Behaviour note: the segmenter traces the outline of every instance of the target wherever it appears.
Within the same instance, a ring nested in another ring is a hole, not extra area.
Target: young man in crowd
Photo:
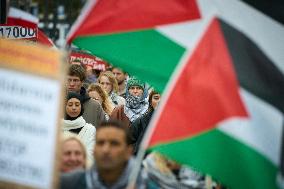
[[[124,125],[119,122],[115,121],[102,122],[97,128],[95,148],[94,149],[94,156],[95,162],[91,169],[86,171],[79,171],[67,174],[61,177],[61,189],[83,189],[87,188],[106,189],[125,189],[127,186],[130,173],[133,168],[134,164],[134,160],[132,158],[132,150],[130,132],[128,126]],[[136,189],[140,189],[145,188],[145,182],[142,178],[140,174],[136,183]]]
[[[69,67],[67,78],[67,89],[68,93],[70,91],[75,92],[80,94],[83,100],[83,108],[84,110],[83,117],[86,121],[86,122],[91,124],[95,126],[97,126],[100,122],[105,120],[105,114],[100,104],[94,100],[89,97],[88,94],[83,86],[83,83],[86,78],[86,71],[81,65],[73,64]]]
[[[122,70],[121,69],[117,67],[113,67],[112,69],[112,73],[114,74],[119,86],[118,95],[123,96],[121,97],[126,98],[126,87],[127,73]]]

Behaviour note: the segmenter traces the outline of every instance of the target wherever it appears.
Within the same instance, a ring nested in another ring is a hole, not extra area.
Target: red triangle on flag
[[[233,116],[248,117],[247,113],[239,95],[239,86],[230,55],[225,42],[218,20],[215,18],[210,24],[205,33],[196,47],[177,78],[175,85],[172,89],[159,115],[157,115],[155,128],[149,144],[151,146],[163,143],[166,143],[194,136],[215,128],[217,123]]]

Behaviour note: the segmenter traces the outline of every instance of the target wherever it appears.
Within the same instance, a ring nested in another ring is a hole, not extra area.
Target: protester
[[[108,95],[102,88],[99,84],[91,83],[93,84],[89,85],[88,90],[87,90],[89,95],[92,99],[96,100],[101,104],[103,109],[106,113],[106,118],[108,119],[112,112],[115,107],[111,100],[110,99]]]
[[[86,68],[86,78],[85,82],[89,84],[97,82],[97,77],[96,72],[92,67],[87,65]]]
[[[121,97],[126,98],[126,87],[127,73],[122,70],[121,69],[117,67],[113,67],[112,70],[111,70],[115,77],[117,81],[119,89],[118,87],[118,95],[123,96]]]
[[[126,100],[126,104],[115,108],[112,113],[111,118],[119,120],[123,122],[130,127],[133,122],[138,118],[144,114],[148,109],[149,104],[147,100],[147,89],[145,88],[145,84],[143,83],[139,80],[133,77],[130,77],[127,83]]]
[[[207,188],[210,189],[217,185],[215,183],[207,184],[206,186],[205,177],[188,167],[180,165],[175,162],[170,160],[155,151],[154,153],[149,154],[143,162],[143,166],[147,176],[147,183],[148,188],[156,189],[154,188],[172,189],[176,188],[181,189],[203,189]]]
[[[86,90],[83,86],[83,81],[85,80],[86,76],[86,72],[82,66],[78,65],[74,64],[76,65],[70,65],[68,72],[67,81],[67,91],[72,91],[78,93],[81,97],[84,110],[83,117],[86,121],[88,123],[93,124],[91,125],[97,126],[100,122],[105,120],[105,114],[100,104],[96,101],[90,98],[87,93]]]
[[[63,121],[63,125],[62,129],[64,133],[68,133],[71,132],[77,134],[82,141],[86,147],[87,151],[87,158],[89,163],[92,163],[93,159],[92,154],[94,145],[96,129],[93,125],[90,124],[85,121],[82,115],[83,115],[84,109],[81,104],[82,104],[81,96],[77,93],[71,92],[69,92],[67,96],[66,103],[65,112],[65,116]]]
[[[80,139],[75,135],[73,134],[68,134],[70,135],[65,135],[63,141],[62,140],[61,151],[62,151],[61,158],[60,171],[64,173],[70,172],[75,170],[78,169],[85,169],[86,167],[86,150],[84,145]]]
[[[134,154],[136,154],[138,152],[139,146],[143,138],[145,132],[153,114],[153,113],[157,106],[160,100],[161,96],[159,93],[153,90],[152,90],[149,96],[149,107],[147,112],[141,117],[134,121],[131,125],[132,137],[134,145]]]
[[[107,189],[125,189],[128,183],[130,172],[133,168],[134,164],[134,160],[132,157],[132,149],[129,128],[125,125],[123,125],[119,122],[110,120],[109,122],[105,122],[101,123],[97,129],[96,136],[96,142],[95,146],[94,155],[95,162],[93,166],[89,170],[85,171],[77,171],[73,173],[66,174],[61,177],[61,189],[82,189],[86,188]],[[135,188],[140,189],[145,188],[145,180],[143,180],[141,174],[139,174],[136,184]]]
[[[115,78],[115,77],[111,71],[104,71],[106,72],[101,72],[99,78],[98,77],[98,82],[107,93],[110,97],[110,98],[115,105],[115,106],[124,105],[125,103],[125,99],[117,94],[118,90],[118,86],[117,81]]]

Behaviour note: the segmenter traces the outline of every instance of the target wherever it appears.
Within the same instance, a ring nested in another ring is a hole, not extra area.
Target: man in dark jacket
[[[128,126],[123,125],[122,126],[120,122],[112,121],[102,123],[97,127],[96,136],[96,142],[95,146],[94,155],[95,162],[91,169],[86,171],[79,171],[67,174],[61,177],[61,189],[86,189],[125,189],[127,186],[130,173],[134,165],[134,161],[132,158],[132,149],[130,136],[130,132]],[[145,188],[145,183],[140,174],[136,183],[136,189],[141,189]]]
[[[84,87],[82,87],[84,81],[86,77],[86,72],[84,68],[80,65],[75,64],[71,64],[68,71],[67,82],[67,88],[68,92],[70,91],[78,93],[81,95],[83,104],[84,112],[82,116],[86,121],[88,123],[93,124],[91,125],[97,126],[100,122],[105,120],[105,114],[100,104],[94,100],[89,97]]]

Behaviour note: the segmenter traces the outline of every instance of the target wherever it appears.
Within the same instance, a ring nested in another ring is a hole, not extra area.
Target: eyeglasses
[[[81,81],[78,79],[74,79],[68,78],[67,82],[69,83],[74,82],[75,83],[79,83]]]

